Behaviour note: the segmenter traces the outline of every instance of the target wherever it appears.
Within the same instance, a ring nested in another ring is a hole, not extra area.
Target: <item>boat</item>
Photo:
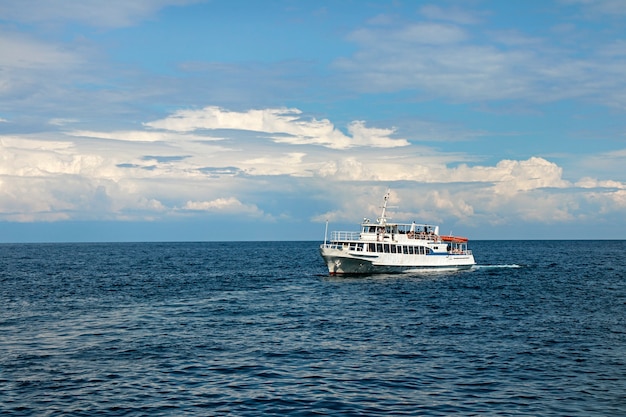
[[[330,275],[342,275],[414,272],[428,270],[449,270],[470,269],[475,263],[472,251],[468,249],[468,238],[449,235],[439,236],[439,226],[427,224],[389,222],[387,216],[387,205],[390,195],[389,190],[384,197],[381,215],[375,223],[366,218],[362,221],[360,231],[333,231],[328,240],[328,221],[326,227],[324,243],[320,247],[320,253],[327,266]]]

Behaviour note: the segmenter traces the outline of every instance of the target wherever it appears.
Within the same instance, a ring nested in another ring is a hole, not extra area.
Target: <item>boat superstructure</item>
[[[468,238],[456,236],[439,236],[439,226],[425,224],[388,222],[386,212],[390,193],[388,191],[384,197],[381,216],[374,222],[364,218],[360,232],[333,231],[320,247],[320,253],[328,268],[330,275],[353,274],[395,273],[434,269],[467,269],[472,267],[475,263],[472,251],[468,249]]]

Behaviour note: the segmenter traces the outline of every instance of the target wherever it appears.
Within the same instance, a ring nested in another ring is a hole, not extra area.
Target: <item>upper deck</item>
[[[360,240],[381,240],[387,238],[396,241],[410,239],[431,240],[438,241],[439,230],[438,226],[428,224],[406,223],[383,223],[373,224],[366,220],[361,226]]]
[[[421,240],[435,242],[440,241],[438,226],[426,224],[418,224],[414,223],[406,224],[373,224],[366,222],[361,225],[361,232],[341,231],[334,231],[331,233],[330,240],[335,242],[340,241],[388,241],[399,242],[409,240]]]
[[[467,238],[451,236],[439,236],[439,226],[430,224],[422,224],[414,222],[410,223],[392,223],[387,221],[386,212],[389,193],[386,193],[381,215],[377,219],[375,223],[366,218],[361,224],[361,228],[359,232],[349,231],[335,231],[331,232],[330,239],[331,245],[335,245],[344,246],[345,243],[351,248],[356,242],[367,243],[373,242],[383,243],[417,245],[434,245],[445,243],[448,251],[467,251]]]

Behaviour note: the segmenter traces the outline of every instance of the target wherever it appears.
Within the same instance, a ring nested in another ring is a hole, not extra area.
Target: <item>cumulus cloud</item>
[[[376,170],[368,163],[354,159],[346,160],[343,165],[326,166],[326,172],[319,175],[336,175],[335,180],[348,177],[354,185],[363,180],[364,186],[371,184],[397,184],[392,196],[394,206],[399,208],[391,210],[393,219],[412,219],[439,223],[453,217],[457,222],[472,226],[480,224],[505,224],[522,220],[534,223],[558,223],[585,220],[589,208],[581,209],[582,203],[589,198],[590,193],[579,193],[573,185],[562,178],[562,167],[541,157],[532,157],[526,160],[502,160],[494,166],[475,165],[455,167],[422,165],[413,170],[407,165],[401,167],[402,174],[398,173],[398,162],[394,161],[385,167],[381,160]],[[368,201],[377,197],[368,194],[364,200],[356,202],[335,197],[344,203],[342,209],[315,216],[316,222],[328,218],[334,221],[354,221],[354,206],[368,207]],[[597,194],[604,197],[602,204],[598,198],[594,204],[617,209],[616,199],[607,197],[613,191],[597,189]],[[370,206],[365,215],[377,215],[377,206]],[[379,187],[381,196],[385,189]]]
[[[97,155],[88,155],[77,153],[71,142],[54,140],[49,141],[43,140],[26,140],[22,137],[0,137],[0,173],[4,175],[16,175],[20,177],[83,173],[101,162],[101,158]]]
[[[264,156],[241,160],[241,167],[247,174],[254,175],[290,175],[298,177],[310,176],[310,173],[305,170],[303,160],[306,155],[305,153],[292,152],[290,153],[282,154],[270,153]]]
[[[182,210],[199,211],[203,211],[217,213],[223,213],[231,215],[234,214],[239,215],[243,214],[250,217],[266,217],[265,213],[253,204],[245,204],[234,197],[230,197],[226,198],[219,198],[209,201],[187,201]]]
[[[318,166],[317,174],[322,177],[338,179],[342,178],[354,181],[414,181],[422,183],[479,183],[490,184],[496,194],[504,195],[541,188],[564,188],[570,186],[569,182],[562,179],[562,168],[556,164],[540,157],[532,157],[527,160],[518,161],[514,160],[502,160],[494,166],[484,166],[478,165],[470,166],[463,164],[455,168],[451,168],[441,164],[427,164],[427,158],[417,158],[412,154],[403,157],[383,158],[373,154],[356,157],[350,156],[324,162]]]
[[[588,177],[584,177],[575,183],[576,186],[583,188],[605,188],[609,189],[613,188],[618,189],[626,189],[626,184],[613,180],[599,180],[595,178]]]
[[[454,176],[460,180],[464,178],[468,181],[478,180],[481,181],[490,181],[495,183],[494,189],[497,194],[507,194],[541,188],[563,188],[570,185],[568,182],[562,179],[562,168],[554,163],[539,157],[532,157],[525,161],[504,160],[497,163],[496,167],[475,167],[469,168],[465,166],[458,168]]]
[[[146,126],[156,129],[181,132],[188,132],[204,129],[230,129],[259,132],[270,134],[272,139],[277,143],[322,145],[330,148],[341,149],[358,146],[385,147],[397,147],[408,146],[409,142],[404,139],[396,139],[389,137],[395,133],[394,129],[367,128],[363,121],[355,121],[349,125],[348,130],[353,136],[346,135],[339,130],[327,119],[303,119],[301,110],[292,108],[277,108],[249,110],[245,112],[238,112],[226,110],[215,106],[209,106],[199,110],[179,110],[164,119],[146,123]]]
[[[582,205],[591,205],[606,213],[623,210],[625,185],[619,181],[601,180],[585,177],[573,184],[563,179],[563,168],[548,159],[533,157],[523,160],[502,160],[494,165],[474,164],[449,165],[462,159],[462,155],[448,155],[413,144],[401,147],[390,147],[381,152],[375,145],[386,145],[393,129],[367,128],[364,122],[357,121],[348,125],[346,139],[362,144],[348,149],[326,146],[302,148],[298,140],[266,141],[239,133],[246,131],[297,136],[316,132],[316,123],[321,123],[325,132],[338,132],[330,122],[303,120],[301,111],[292,109],[266,109],[239,113],[210,107],[198,111],[182,110],[160,120],[146,124],[146,129],[101,131],[83,130],[62,131],[54,134],[12,135],[0,136],[0,219],[12,221],[50,221],[83,218],[114,219],[151,219],[208,214],[232,215],[272,222],[278,217],[257,207],[259,189],[275,193],[296,194],[306,200],[310,194],[323,194],[344,208],[320,215],[335,220],[353,220],[355,204],[366,208],[379,197],[372,195],[372,184],[389,184],[405,189],[395,194],[408,218],[440,221],[447,215],[467,224],[508,222],[515,218],[535,222],[564,222],[584,219]],[[221,128],[219,142],[205,133]]]
[[[622,189],[601,195],[605,199],[609,202],[604,204],[602,208],[602,213],[612,212],[617,211],[621,211],[626,209],[626,190]]]

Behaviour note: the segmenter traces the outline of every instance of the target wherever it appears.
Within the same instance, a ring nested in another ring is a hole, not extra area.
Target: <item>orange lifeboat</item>
[[[464,237],[456,236],[440,236],[441,240],[445,242],[458,243],[464,243],[468,242],[468,238]]]

